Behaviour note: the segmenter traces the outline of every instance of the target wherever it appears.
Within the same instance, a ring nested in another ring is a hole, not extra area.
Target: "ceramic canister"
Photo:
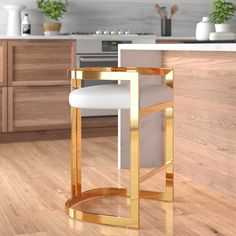
[[[21,18],[20,13],[24,8],[25,10],[25,6],[15,5],[5,5],[4,7],[8,12],[8,20],[7,35],[10,36],[16,36],[21,34]]]
[[[210,21],[209,17],[203,17],[201,22],[198,23],[196,29],[196,39],[199,41],[204,41],[209,40],[209,35],[210,33],[215,31],[214,26]]]

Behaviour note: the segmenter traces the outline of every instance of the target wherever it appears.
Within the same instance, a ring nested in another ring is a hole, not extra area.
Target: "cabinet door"
[[[68,97],[70,90],[70,86],[31,86],[27,87],[8,87],[8,131],[12,132],[13,131],[41,130],[58,129],[64,129],[70,127],[70,109],[68,101]]]
[[[8,86],[23,86],[46,85],[54,85],[62,84],[68,82],[67,73],[67,69],[74,67],[76,54],[75,49],[75,40],[14,40],[8,42]]]
[[[3,132],[7,132],[7,88],[5,87],[0,87],[0,133]]]
[[[7,42],[3,40],[0,40],[0,86],[6,86],[7,84]]]

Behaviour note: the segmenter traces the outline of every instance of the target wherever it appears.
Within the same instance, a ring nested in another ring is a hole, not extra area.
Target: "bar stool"
[[[105,224],[135,228],[139,228],[140,222],[140,198],[165,201],[173,201],[174,195],[173,177],[174,173],[173,160],[173,146],[174,142],[173,133],[173,117],[174,113],[173,106],[173,70],[168,68],[80,68],[69,70],[69,76],[71,79],[72,90],[69,97],[69,101],[72,108],[72,145],[71,186],[72,196],[65,204],[66,213],[72,218],[95,223]],[[99,109],[130,109],[130,188],[102,188],[94,189],[82,192],[81,189],[81,108]],[[154,112],[163,111],[165,111],[165,164],[140,177],[140,118]],[[113,216],[86,212],[76,209],[76,205],[81,202],[99,196],[122,196],[130,198],[130,217]],[[165,192],[160,192],[140,190],[140,183],[157,174],[160,170],[165,170],[166,176],[166,183]],[[99,85],[88,87],[80,88],[82,79],[89,80],[115,80],[120,81],[124,80],[130,82],[130,86],[118,84],[106,85]],[[163,85],[144,86],[140,92],[140,75],[155,75],[165,78]]]

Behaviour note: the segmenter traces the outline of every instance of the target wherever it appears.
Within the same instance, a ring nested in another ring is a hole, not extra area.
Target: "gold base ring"
[[[104,224],[120,226],[124,226],[133,228],[137,228],[137,222],[131,218],[127,217],[123,217],[111,215],[107,215],[87,212],[84,212],[80,210],[75,209],[76,205],[86,200],[91,199],[97,197],[120,196],[126,197],[130,197],[130,193],[129,189],[123,188],[98,188],[83,192],[81,195],[70,199],[65,203],[65,209],[66,213],[71,218],[88,222]],[[157,192],[144,190],[140,190],[140,198],[147,199],[165,201],[173,201],[173,195],[166,192]]]

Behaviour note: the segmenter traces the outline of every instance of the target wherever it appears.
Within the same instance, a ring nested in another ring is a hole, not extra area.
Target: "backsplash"
[[[160,19],[154,9],[155,2],[168,7],[174,4],[178,4],[180,9],[178,13],[173,18],[173,29],[172,36],[194,36],[196,24],[200,21],[202,16],[208,16],[210,12],[210,0],[202,1],[189,1],[183,0],[169,1],[135,0],[130,1],[128,0],[102,1],[88,0],[90,1],[74,0],[69,0],[70,5],[69,9],[62,22],[63,24],[62,32],[70,32],[74,31],[87,32],[95,31],[99,28],[103,29],[128,29],[132,32],[149,33],[160,35]],[[44,21],[43,17],[40,12],[37,11],[35,1],[33,0],[0,0],[0,35],[5,34],[6,32],[7,20],[7,13],[3,6],[9,4],[19,4],[27,6],[26,12],[30,13],[30,17],[32,24],[32,34],[36,35],[43,34],[43,29],[42,24]],[[236,17],[233,18],[232,25],[235,32],[236,30]]]

